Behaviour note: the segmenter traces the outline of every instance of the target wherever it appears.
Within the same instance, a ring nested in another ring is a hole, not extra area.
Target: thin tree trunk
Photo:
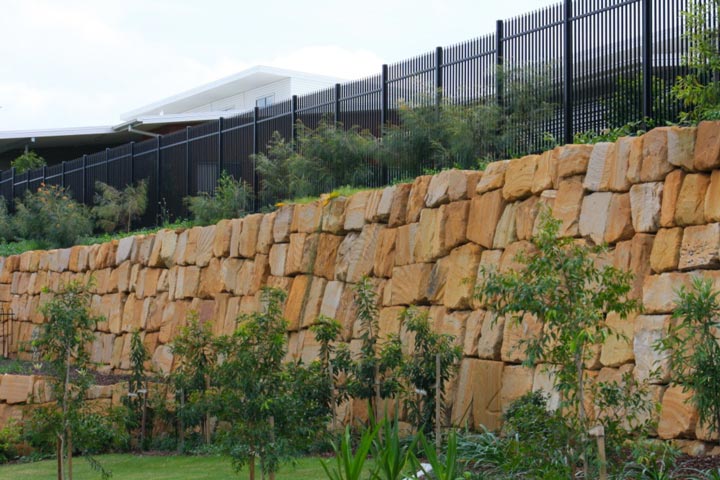
[[[181,452],[184,450],[184,422],[182,418],[182,412],[178,418],[178,436],[179,438],[178,451]],[[181,388],[180,395],[180,403],[181,413],[184,409],[184,392]]]
[[[270,439],[274,444],[275,438],[275,423],[274,416],[270,416],[269,418],[270,434]],[[269,480],[275,480],[275,472],[270,470],[269,475]],[[264,473],[263,471],[263,475],[264,477]]]
[[[149,393],[149,385],[146,379],[145,384],[145,393],[143,396],[142,414],[141,425],[141,431],[140,450],[143,451],[144,447],[146,431],[147,409],[147,397]]]
[[[441,393],[441,358],[440,354],[436,354],[436,365],[435,406],[435,437],[436,449],[440,450],[441,446],[441,400],[442,402]]]
[[[63,456],[64,448],[61,434],[60,436],[59,434],[56,443],[57,467],[57,480],[63,480],[64,475]]]
[[[580,440],[582,451],[582,460],[584,476],[585,479],[589,479],[589,471],[587,455],[586,426],[586,415],[584,403],[584,389],[583,366],[583,351],[581,348],[580,352],[576,353],[575,362],[577,379],[578,411],[578,418],[580,425]]]
[[[249,480],[255,480],[255,458],[254,454],[250,457],[249,464]]]
[[[67,435],[67,458],[68,458],[67,462],[68,466],[68,480],[73,480],[73,464],[72,462],[73,458],[73,454],[72,433],[68,428]]]

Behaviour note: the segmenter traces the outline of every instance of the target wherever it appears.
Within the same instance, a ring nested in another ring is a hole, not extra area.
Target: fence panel
[[[136,183],[143,179],[147,182],[148,190],[147,208],[145,213],[139,223],[143,225],[152,225],[163,221],[160,208],[160,201],[158,185],[158,163],[159,139],[148,139],[134,145],[134,154],[132,160],[133,183]]]
[[[187,137],[187,130],[180,131],[171,133],[160,138],[160,165],[159,200],[161,207],[166,209],[170,220],[181,218],[187,213],[183,203],[183,198],[189,195],[188,168],[189,157]]]
[[[196,195],[202,192],[211,194],[215,191],[216,181],[219,176],[219,147],[218,143],[219,127],[218,122],[209,122],[196,126],[188,128],[188,152],[189,156],[188,189],[189,195]]]

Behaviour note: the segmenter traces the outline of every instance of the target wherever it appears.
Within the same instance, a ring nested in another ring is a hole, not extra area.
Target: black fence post
[[[384,134],[388,122],[389,106],[388,83],[388,65],[383,63],[381,70],[381,101],[380,124],[380,133],[381,140]],[[390,183],[389,172],[386,162],[382,162],[382,173],[383,183],[386,185]]]
[[[134,173],[134,164],[135,146],[135,142],[131,140],[130,145],[130,161],[129,165],[130,177],[130,185],[134,184],[135,180]]]
[[[297,139],[297,132],[296,125],[297,121],[298,99],[298,95],[293,95],[291,101],[291,139],[294,145]]]
[[[186,125],[185,154],[185,162],[186,184],[185,186],[186,196],[191,196],[191,186],[190,163],[190,127]]]
[[[572,25],[573,9],[572,0],[564,0],[564,82],[563,91],[564,113],[564,139],[565,143],[569,144],[573,142],[574,131],[573,120],[573,105],[574,101],[573,96],[573,58],[574,54],[573,49],[573,32]]]
[[[105,167],[105,183],[109,185],[109,154],[110,148],[106,147],[105,152],[105,161],[104,159]]]
[[[496,20],[496,34],[495,39],[496,43],[495,47],[496,53],[496,73],[495,71],[496,79],[496,101],[498,106],[502,106],[504,101],[504,75],[503,71],[504,59],[504,24],[503,20]]]
[[[336,128],[339,122],[340,114],[340,106],[341,84],[336,82],[334,92],[334,124]]]
[[[653,41],[653,15],[652,6],[653,0],[642,0],[642,83],[643,87],[642,104],[642,111],[643,121],[653,117],[653,113],[652,109],[653,103],[653,94],[652,90],[653,70],[652,45]]]
[[[220,117],[218,120],[218,142],[217,146],[218,150],[217,166],[216,183],[217,188],[217,182],[222,174],[223,168],[223,138],[224,118]]]
[[[163,199],[161,196],[161,141],[162,137],[156,137],[156,154],[155,177],[155,186],[158,204],[156,208],[160,209],[160,205],[163,203]],[[165,212],[159,211],[160,214],[157,219],[159,224],[161,219],[163,222],[166,218],[160,218],[160,216],[164,215]]]
[[[443,78],[442,74],[443,58],[443,47],[436,47],[435,60],[435,103],[439,114],[439,108],[442,101]]]
[[[87,197],[87,155],[83,153],[82,160],[82,198],[83,204],[88,204]]]
[[[256,166],[257,162],[256,156],[259,152],[258,122],[259,114],[259,107],[255,106],[253,112],[253,184],[253,190],[255,202],[255,211],[257,211],[259,205],[258,198],[259,192],[258,175]]]
[[[61,186],[64,190],[65,186],[65,174],[66,162],[62,161],[64,162],[61,162]]]

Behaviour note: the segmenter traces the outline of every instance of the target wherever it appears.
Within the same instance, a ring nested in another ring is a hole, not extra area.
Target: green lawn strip
[[[120,454],[110,454],[95,457],[105,468],[111,471],[114,479],[131,480],[220,479],[235,478],[244,480],[248,479],[247,467],[238,474],[233,471],[229,457],[218,456],[164,456]],[[30,463],[0,466],[0,479],[5,480],[17,479],[52,480],[56,478],[56,463],[54,459]],[[283,465],[276,476],[276,480],[316,480],[326,478],[318,457],[306,457],[298,459],[296,465]],[[82,458],[74,458],[74,479],[79,480],[93,480],[101,478],[99,474],[91,470],[87,462]]]

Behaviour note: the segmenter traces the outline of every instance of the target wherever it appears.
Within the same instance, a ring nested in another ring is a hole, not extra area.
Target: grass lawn
[[[104,467],[112,471],[113,479],[130,480],[213,479],[249,479],[246,467],[238,475],[233,471],[230,461],[227,457],[213,456],[147,456],[122,454],[96,456]],[[5,480],[25,479],[40,480],[54,480],[56,476],[56,463],[54,459],[32,463],[0,466],[0,479]],[[317,480],[325,478],[318,458],[314,457],[300,458],[296,466],[284,465],[276,476],[276,480]],[[75,480],[91,480],[99,479],[100,475],[90,469],[88,464],[83,458],[76,458],[73,463]],[[256,478],[260,478],[258,470]]]

